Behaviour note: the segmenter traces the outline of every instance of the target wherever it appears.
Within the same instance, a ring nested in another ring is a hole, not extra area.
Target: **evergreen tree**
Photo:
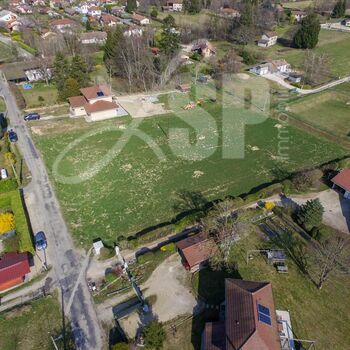
[[[123,37],[123,33],[121,28],[119,27],[121,26],[117,26],[116,29],[108,31],[107,36],[106,42],[104,48],[104,52],[103,59],[105,63],[105,64],[110,62],[107,62],[113,59],[115,50],[118,44]]]
[[[89,76],[87,66],[86,64],[80,55],[77,55],[73,56],[72,61],[70,67],[70,72],[69,77],[74,79],[78,82],[80,87],[84,87],[88,85],[89,81]]]
[[[184,0],[184,4],[183,2],[184,7],[184,11],[189,13],[191,14],[195,14],[200,12],[201,10],[201,1],[199,0]]]
[[[148,348],[157,350],[162,349],[164,341],[165,341],[166,335],[162,325],[159,321],[155,320],[153,320],[148,323],[149,324],[145,327],[144,332],[146,347]]]
[[[332,13],[332,17],[336,18],[340,18],[345,16],[346,10],[346,0],[338,0],[337,3],[336,3]]]
[[[54,75],[57,89],[59,93],[64,89],[65,80],[67,79],[69,71],[69,63],[66,57],[60,52],[58,52],[55,57],[54,66]]]
[[[129,13],[133,13],[137,8],[137,1],[135,0],[127,0],[127,2],[126,6],[125,11]]]
[[[85,27],[86,31],[91,31],[92,29],[92,28],[91,24],[89,20],[88,19],[85,23]]]
[[[59,95],[59,100],[64,101],[70,97],[80,95],[80,87],[78,81],[72,78],[68,78],[65,82],[64,84],[64,88],[63,89]]]
[[[314,200],[310,200],[301,206],[299,211],[297,215],[297,222],[301,225],[302,225],[309,231],[311,231],[313,227],[317,227],[321,226],[324,209],[324,208],[318,198]]]
[[[320,30],[320,23],[318,19],[316,14],[310,14],[303,19],[300,28],[297,32],[294,37],[294,45],[298,48],[311,49],[315,48],[318,42],[318,38]]]
[[[157,18],[158,14],[158,12],[156,8],[153,8],[150,14],[152,18]]]
[[[159,45],[162,52],[163,53],[167,56],[172,56],[178,51],[180,39],[179,38],[179,34],[175,27],[175,20],[173,16],[169,15],[164,19],[163,24],[163,29],[160,40]]]

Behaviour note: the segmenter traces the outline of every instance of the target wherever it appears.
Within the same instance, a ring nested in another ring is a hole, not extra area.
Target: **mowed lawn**
[[[350,75],[350,61],[346,52],[350,52],[350,33],[337,32],[323,29],[320,32],[318,45],[315,50],[319,53],[324,53],[328,54],[331,60],[331,72],[335,77],[342,76],[346,76]],[[293,67],[298,69],[302,68],[303,61],[305,56],[305,50],[285,47],[278,44],[267,49],[255,47],[252,48],[262,53],[268,58],[273,59],[286,59]]]
[[[282,136],[287,138],[288,160],[278,161],[281,136],[277,121],[260,117],[257,113],[231,106],[225,108],[226,121],[222,127],[220,106],[213,104],[206,104],[207,111],[198,107],[194,110],[178,112],[177,117],[173,114],[141,120],[138,128],[150,137],[165,157],[162,162],[144,141],[135,135],[130,138],[119,155],[113,153],[116,142],[125,139],[126,129],[131,120],[127,118],[96,123],[87,123],[83,120],[52,120],[33,124],[32,131],[36,142],[42,153],[52,178],[66,218],[77,242],[83,245],[90,245],[93,238],[101,237],[112,243],[119,235],[128,236],[148,227],[165,222],[186,209],[183,204],[179,210],[180,193],[185,191],[190,198],[194,192],[199,192],[208,201],[230,195],[237,195],[249,192],[255,187],[277,178],[285,171],[290,171],[322,163],[343,155],[344,151],[337,145],[310,135],[288,126]],[[52,171],[55,161],[61,152],[71,143],[87,133],[93,133],[78,143],[64,155],[57,168],[60,175],[79,183],[69,184],[60,182]],[[98,161],[103,163],[107,153],[113,159],[96,175],[83,181],[79,178],[84,171],[88,175],[96,170]],[[225,144],[237,145],[232,149],[227,149],[226,159],[223,158],[222,141],[222,128],[226,132]],[[237,152],[240,141],[244,142],[244,154],[242,159],[236,159],[242,155]],[[192,143],[188,144],[187,131]],[[243,122],[253,124],[243,127]],[[197,133],[193,128],[197,123]],[[188,209],[192,208],[189,202]]]
[[[342,350],[350,348],[350,314],[344,303],[350,296],[350,279],[346,276],[332,276],[322,289],[318,290],[308,277],[302,274],[291,258],[287,259],[288,269],[288,274],[279,274],[273,266],[267,264],[266,259],[256,253],[247,266],[246,258],[248,250],[266,248],[266,241],[261,239],[261,234],[252,232],[247,237],[243,238],[232,248],[231,253],[232,260],[236,262],[238,271],[232,274],[205,269],[196,274],[194,280],[194,285],[204,297],[208,297],[207,302],[215,305],[224,299],[224,279],[228,277],[254,281],[270,281],[272,285],[276,310],[289,310],[291,317],[292,325],[295,338],[316,341],[316,350]],[[185,334],[186,340],[189,344],[189,337]],[[194,349],[191,347],[182,347],[177,348]],[[208,285],[215,287],[208,289]]]
[[[53,347],[50,335],[56,337],[61,334],[62,324],[61,314],[58,302],[54,297],[47,297],[32,302],[31,304],[0,314],[0,349],[3,350],[51,350]]]
[[[51,106],[57,104],[57,90],[54,84],[47,85],[44,83],[34,83],[32,89],[26,90],[19,86],[21,92],[25,99],[27,108],[32,108],[46,106]]]
[[[346,83],[316,95],[308,96],[304,97],[289,105],[289,109],[293,114],[296,117],[318,128],[337,136],[343,137],[349,140],[350,132],[350,84]]]

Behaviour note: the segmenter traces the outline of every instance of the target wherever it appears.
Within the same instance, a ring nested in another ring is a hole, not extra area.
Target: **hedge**
[[[0,195],[0,208],[4,208],[8,209],[10,207],[15,217],[16,233],[19,238],[19,246],[20,252],[29,252],[33,254],[35,253],[29,229],[25,212],[22,202],[21,195],[19,191],[13,191]]]
[[[5,193],[17,189],[18,185],[17,180],[14,178],[10,178],[12,179],[1,180],[0,183],[0,193]]]

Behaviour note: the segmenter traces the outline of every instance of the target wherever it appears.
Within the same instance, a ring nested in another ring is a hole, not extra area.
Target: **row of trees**
[[[76,55],[72,57],[71,61],[68,60],[64,54],[60,52],[56,54],[54,63],[55,79],[56,85],[58,92],[58,100],[63,101],[70,97],[75,96],[80,94],[80,88],[85,87],[89,84],[89,74],[87,66],[85,62],[80,55]]]
[[[162,74],[167,70],[170,61],[177,53],[179,49],[179,34],[177,30],[174,18],[170,15],[164,19],[162,30],[159,37],[155,38],[152,32],[146,32],[142,35],[125,36],[121,27],[108,31],[106,43],[104,49],[104,61],[110,75],[124,79],[128,82],[129,90],[140,89],[147,90],[155,87],[163,82]],[[155,43],[160,48],[160,52],[156,55],[150,50]]]

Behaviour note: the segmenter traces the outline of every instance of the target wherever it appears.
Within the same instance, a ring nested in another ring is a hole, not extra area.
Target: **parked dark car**
[[[35,245],[37,250],[42,251],[40,250],[45,250],[47,248],[47,244],[46,237],[43,231],[39,231],[35,236]]]
[[[38,113],[34,112],[32,113],[28,113],[28,114],[24,116],[24,120],[27,121],[34,120],[38,120],[40,119],[40,115]]]
[[[16,142],[18,141],[18,137],[16,133],[16,132],[11,129],[10,131],[9,129],[8,135],[10,142]]]

